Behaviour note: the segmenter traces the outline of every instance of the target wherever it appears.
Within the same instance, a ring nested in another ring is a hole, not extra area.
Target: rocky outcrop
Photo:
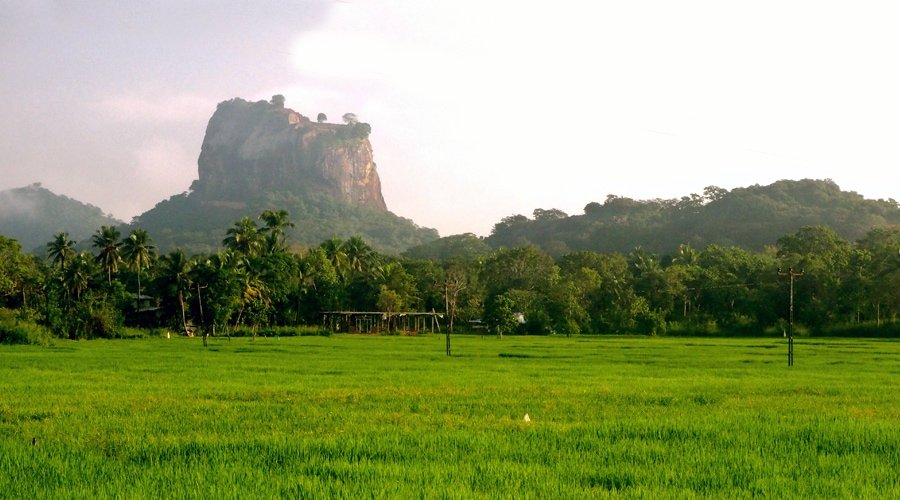
[[[322,193],[351,205],[387,211],[381,191],[381,186],[368,136],[370,128],[366,123],[334,124],[313,122],[308,118],[284,106],[282,100],[250,102],[236,98],[219,104],[208,125],[198,162],[199,177],[191,187],[194,194],[209,202],[238,202],[255,198],[273,192]]]

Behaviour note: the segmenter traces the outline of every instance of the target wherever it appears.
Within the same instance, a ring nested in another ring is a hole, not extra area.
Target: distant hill
[[[43,187],[39,182],[26,187],[12,189],[0,192],[0,234],[18,240],[24,250],[44,256],[44,247],[56,233],[64,231],[69,233],[70,238],[78,242],[86,241],[103,225],[120,226],[123,222],[104,214],[100,208],[80,202],[65,196],[55,194]]]
[[[660,254],[671,253],[682,243],[702,248],[710,244],[741,247],[752,250],[761,250],[768,245],[774,245],[778,239],[808,225],[827,225],[849,241],[856,241],[873,227],[900,226],[900,207],[895,200],[869,200],[854,192],[843,191],[832,180],[784,180],[765,186],[756,185],[729,191],[711,186],[702,195],[694,194],[677,199],[641,201],[610,195],[604,203],[593,202],[586,205],[582,215],[569,216],[557,210],[535,210],[534,218],[517,215],[507,217],[495,225],[491,235],[484,241],[494,248],[535,244],[553,256],[579,250],[626,253],[638,246]]]
[[[189,252],[214,251],[220,248],[227,229],[243,216],[257,217],[265,209],[287,210],[296,227],[286,230],[290,243],[312,247],[333,236],[344,238],[359,235],[376,250],[394,254],[438,238],[437,230],[419,226],[388,211],[381,192],[381,186],[368,136],[371,128],[348,114],[344,124],[316,122],[285,106],[280,95],[269,101],[250,102],[237,98],[220,103],[210,120],[204,137],[198,164],[199,178],[192,184],[190,192],[174,196],[134,219],[131,226],[146,229],[163,253],[178,246]]]
[[[403,255],[412,259],[427,260],[446,260],[450,259],[473,260],[489,255],[493,250],[483,239],[471,233],[453,235],[438,239],[424,244],[409,248]]]

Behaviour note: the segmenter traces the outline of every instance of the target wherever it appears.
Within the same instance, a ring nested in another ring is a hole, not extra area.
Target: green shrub
[[[21,319],[15,311],[3,308],[0,311],[0,343],[9,344],[25,344],[48,345],[52,337],[51,333],[47,328],[26,319]]]
[[[80,321],[76,326],[77,338],[89,339],[98,338],[105,338],[109,339],[116,338],[121,336],[122,324],[121,312],[108,302],[103,302],[90,307],[79,307],[78,314]]]
[[[669,322],[666,335],[676,337],[764,337],[781,336],[782,332],[780,326],[762,327],[746,319],[742,319],[723,326],[716,321],[696,322]],[[800,328],[795,326],[795,336]]]
[[[148,332],[143,329],[131,327],[123,327],[119,329],[118,334],[119,337],[125,339],[134,339],[145,338],[148,336]]]
[[[848,324],[833,326],[828,326],[818,329],[814,332],[814,336],[821,337],[846,337],[869,338],[896,338],[900,337],[900,322],[893,322],[878,324],[875,322],[864,322],[866,323]]]
[[[694,337],[703,337],[720,335],[721,331],[717,323],[713,321],[703,322],[673,322],[668,323],[667,335],[675,337],[687,336]]]

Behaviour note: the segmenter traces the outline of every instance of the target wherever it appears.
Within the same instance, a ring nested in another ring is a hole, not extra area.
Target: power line
[[[794,355],[793,350],[793,328],[794,306],[793,296],[794,294],[794,280],[804,274],[803,270],[796,272],[790,267],[787,272],[782,272],[781,268],[777,271],[779,276],[788,276],[790,280],[789,309],[789,331],[788,354],[788,366],[793,366]]]

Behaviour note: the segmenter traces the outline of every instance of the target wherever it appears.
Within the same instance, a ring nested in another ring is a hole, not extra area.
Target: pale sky
[[[900,3],[889,1],[552,1],[301,0],[297,1],[0,1],[0,190],[41,182],[48,189],[97,206],[126,222],[172,195],[186,191],[197,175],[197,161],[206,125],[218,102],[236,97],[259,101],[283,93],[287,106],[309,117],[324,111],[333,122],[349,111],[372,125],[371,139],[388,209],[445,235],[467,232],[486,235],[500,218],[554,207],[578,215],[589,201],[603,202],[609,194],[640,199],[681,197],[713,185],[729,189],[785,179],[827,178],[868,198],[900,198]]]

